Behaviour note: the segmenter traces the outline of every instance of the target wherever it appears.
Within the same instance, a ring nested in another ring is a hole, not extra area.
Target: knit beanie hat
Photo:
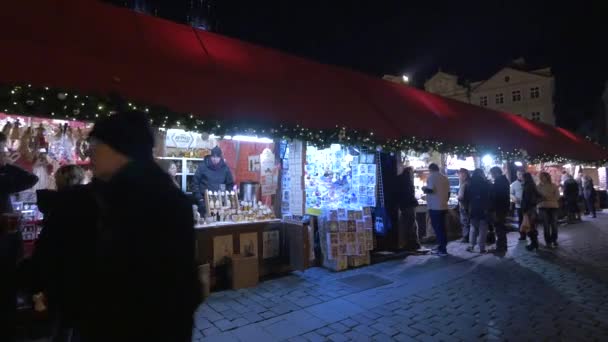
[[[219,146],[215,146],[211,151],[211,156],[220,157],[221,159],[222,155],[222,152]]]
[[[154,136],[148,118],[144,113],[137,111],[126,111],[102,118],[95,122],[94,127],[89,135],[89,138],[94,138],[108,145],[119,152],[134,160],[153,160]]]

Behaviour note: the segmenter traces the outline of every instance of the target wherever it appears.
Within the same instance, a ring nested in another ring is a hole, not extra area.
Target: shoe
[[[539,246],[538,241],[538,232],[534,231],[533,232],[529,232],[528,235],[530,238],[531,242],[530,244],[526,246],[526,249],[530,251],[534,250],[538,250]]]
[[[479,254],[480,252],[480,254],[484,254],[488,253],[488,251],[484,249],[485,250],[480,250]]]
[[[553,243],[554,247],[558,247],[559,245],[555,240]]]
[[[461,241],[461,243],[469,243],[469,239],[467,238],[462,238]]]
[[[474,247],[470,246],[466,248],[466,251],[472,253],[474,252]]]
[[[443,256],[441,257],[448,256],[448,253],[447,252],[443,252],[438,250],[433,250],[431,254],[438,256]]]

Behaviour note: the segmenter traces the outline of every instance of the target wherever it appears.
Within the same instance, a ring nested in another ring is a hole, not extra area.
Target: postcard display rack
[[[306,205],[307,213],[318,216],[320,244],[323,257],[323,266],[335,271],[340,271],[348,268],[370,264],[370,252],[374,246],[372,209],[376,204],[376,166],[374,153],[367,153],[337,145],[332,145],[329,149],[319,150],[312,147],[307,147],[305,173]]]

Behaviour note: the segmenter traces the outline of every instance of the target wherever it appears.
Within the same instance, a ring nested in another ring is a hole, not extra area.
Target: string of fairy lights
[[[228,120],[203,120],[193,113],[179,113],[162,106],[143,105],[114,94],[104,96],[87,94],[83,95],[70,90],[47,87],[36,87],[28,85],[0,85],[0,111],[22,115],[46,117],[65,120],[94,121],[98,118],[111,115],[124,110],[139,110],[148,114],[153,126],[161,128],[178,128],[221,136],[248,135],[264,136],[275,139],[293,139],[304,140],[319,148],[323,148],[335,143],[364,146],[373,149],[393,152],[408,150],[421,152],[426,151],[433,151],[461,156],[479,156],[490,154],[501,160],[517,160],[532,163],[556,163],[560,164],[577,163],[604,165],[608,163],[608,159],[602,160],[575,160],[552,154],[529,155],[524,149],[505,150],[497,146],[483,146],[468,144],[450,144],[437,140],[415,137],[388,140],[377,137],[372,131],[363,132],[343,126],[323,130],[311,129],[297,125],[293,126],[283,125],[275,126],[262,122],[232,122]]]

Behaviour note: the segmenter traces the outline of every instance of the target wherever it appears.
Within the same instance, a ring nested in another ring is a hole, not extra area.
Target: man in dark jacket
[[[92,149],[92,162],[94,174],[98,182],[96,186],[100,216],[98,228],[94,282],[95,286],[89,294],[90,319],[83,334],[84,340],[103,341],[191,341],[193,314],[200,301],[200,291],[195,262],[195,247],[193,215],[190,203],[183,193],[175,187],[169,176],[154,162],[152,154],[154,140],[148,117],[140,112],[124,112],[98,120],[90,134]]]
[[[499,252],[505,252],[507,249],[507,243],[505,221],[510,209],[510,185],[508,180],[499,167],[493,167],[490,171],[491,176],[494,181],[491,188],[491,205],[493,212],[493,221],[496,232],[496,250]]]
[[[195,174],[193,185],[193,193],[199,205],[199,210],[202,214],[206,214],[206,203],[204,203],[204,195],[207,190],[212,191],[220,191],[220,185],[225,185],[225,189],[231,191],[234,185],[233,177],[230,170],[223,159],[222,152],[220,148],[217,146],[211,150],[211,155],[205,157],[204,161],[199,166]]]
[[[0,278],[0,341],[12,341],[14,336],[16,321],[17,264],[21,256],[23,249],[21,235],[19,231],[9,230],[6,226],[7,220],[1,215],[11,213],[13,210],[10,195],[30,188],[37,183],[38,177],[10,164],[10,158],[8,154],[7,141],[7,137],[2,133],[0,133]]]
[[[421,248],[418,233],[418,227],[416,219],[416,208],[419,204],[415,196],[415,188],[413,182],[413,169],[410,167],[404,167],[402,161],[397,164],[397,172],[395,194],[399,212],[399,248],[405,248],[411,251],[415,251]]]
[[[479,250],[482,254],[486,252],[486,235],[488,231],[488,227],[490,222],[490,209],[491,187],[482,169],[476,169],[473,173],[469,185],[469,212],[471,223],[469,241],[471,245],[466,250],[474,253],[476,245],[479,245]]]
[[[568,223],[573,223],[581,220],[580,213],[580,209],[578,205],[579,190],[579,186],[575,179],[569,174],[563,185],[563,189],[564,195],[566,201],[566,205],[568,213]]]

